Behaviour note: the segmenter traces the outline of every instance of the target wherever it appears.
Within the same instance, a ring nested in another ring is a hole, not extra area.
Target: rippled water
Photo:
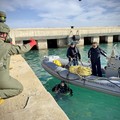
[[[32,68],[35,73],[48,91],[50,92],[57,102],[68,116],[70,119],[71,120],[120,120],[120,97],[118,97],[91,90],[83,88],[78,87],[73,85],[69,85],[71,89],[72,87],[73,92],[73,96],[59,96],[59,97],[52,93],[51,90],[54,85],[59,83],[60,81],[49,74],[42,68],[41,63],[43,56],[48,55],[58,55],[64,58],[66,58],[66,49],[68,48],[60,48],[58,49],[41,50],[37,51],[31,51],[25,54],[24,57],[28,63]],[[90,47],[89,45],[85,45],[87,46],[79,47],[80,52],[82,56],[82,61],[87,61],[87,54],[88,50]],[[111,44],[102,44],[100,45],[106,52],[107,50],[107,52],[109,56],[113,45],[113,43]],[[102,64],[103,66],[106,64],[106,60],[103,56],[102,58]],[[118,43],[117,48],[118,48],[117,51],[118,53],[120,50],[120,43]]]

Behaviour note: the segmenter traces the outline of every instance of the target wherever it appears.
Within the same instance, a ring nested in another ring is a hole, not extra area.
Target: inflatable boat
[[[64,81],[78,86],[94,90],[101,92],[102,92],[113,95],[118,96],[120,97],[120,55],[115,55],[115,54],[112,50],[112,53],[110,59],[108,61],[107,66],[106,64],[105,69],[102,70],[104,75],[104,77],[100,77],[91,75],[87,76],[79,76],[81,75],[71,73],[67,68],[64,68],[61,66],[56,65],[53,61],[55,60],[59,60],[60,61],[63,66],[64,64],[64,66],[68,64],[68,60],[67,59],[63,59],[58,56],[45,56],[42,62],[42,66],[48,73],[62,81]],[[81,65],[88,66],[90,65],[86,63],[84,63]]]

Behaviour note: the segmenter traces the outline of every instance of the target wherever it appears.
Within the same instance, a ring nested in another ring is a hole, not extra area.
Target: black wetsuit
[[[101,54],[106,57],[107,57],[106,54],[107,53],[100,48],[99,47],[95,48],[91,47],[89,51],[88,52],[88,58],[90,58],[92,66],[92,74],[96,76],[98,75],[98,76],[102,77],[101,65],[100,56]]]
[[[65,94],[69,92],[70,92],[70,95],[72,95],[73,91],[72,93],[72,89],[69,88],[66,84],[63,86],[60,85],[62,84],[57,84],[56,86],[52,88],[52,92],[56,92],[60,93]]]
[[[82,59],[81,58],[81,56],[77,47],[71,48],[73,47],[69,47],[67,51],[67,57],[69,58],[69,62],[72,62],[75,67],[75,65],[78,65],[78,60]],[[72,57],[72,61],[71,60]],[[71,64],[70,63],[70,65],[71,65]]]

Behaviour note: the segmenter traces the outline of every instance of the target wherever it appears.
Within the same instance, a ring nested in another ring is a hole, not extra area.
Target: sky
[[[116,26],[120,25],[120,0],[80,0],[82,1],[76,0],[0,0],[0,11],[5,11],[7,15],[7,19],[6,23],[12,28],[61,28],[73,26],[76,27],[82,27],[101,26]]]

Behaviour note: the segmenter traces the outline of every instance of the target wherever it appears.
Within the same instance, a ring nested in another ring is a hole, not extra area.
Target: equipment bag
[[[53,63],[56,64],[56,65],[61,67],[62,65],[62,63],[58,60],[53,60]]]
[[[90,67],[80,66],[81,65],[77,66],[70,66],[69,71],[72,73],[77,74],[81,76],[88,76],[92,74],[92,72],[90,71],[92,71]]]

